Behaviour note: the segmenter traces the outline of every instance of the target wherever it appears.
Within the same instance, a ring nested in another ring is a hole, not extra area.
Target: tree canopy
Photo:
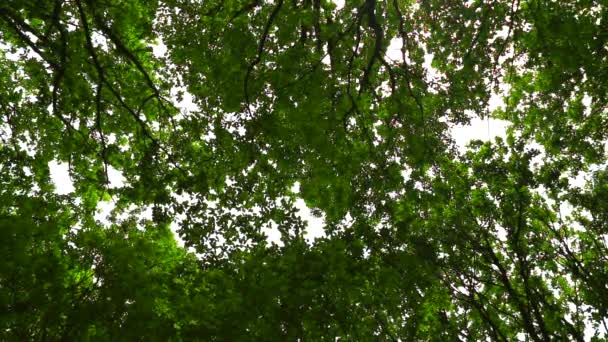
[[[604,1],[496,0],[350,0],[340,5],[328,0],[2,0],[0,7],[0,340],[318,341],[416,341],[608,340],[608,7]],[[488,141],[474,140],[464,149],[457,148],[451,129],[480,119],[509,121],[506,135]],[[307,224],[296,204],[300,199],[323,221],[324,236],[306,240]],[[67,165],[74,191],[60,192],[50,176],[52,162]],[[111,215],[101,220],[96,212],[102,203],[113,203]],[[280,244],[267,239],[269,228],[280,231]],[[122,185],[112,184],[112,174],[123,175]]]

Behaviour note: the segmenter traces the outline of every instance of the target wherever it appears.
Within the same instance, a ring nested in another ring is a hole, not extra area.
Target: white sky
[[[498,136],[505,137],[508,122],[494,119],[480,119],[474,116],[469,125],[460,125],[451,127],[451,134],[461,152],[464,150],[469,141],[476,139],[487,141],[492,140]],[[308,227],[304,235],[307,240],[311,242],[316,238],[325,236],[323,218],[314,217],[302,199],[296,199],[295,206],[299,211],[300,217],[308,223]],[[57,188],[57,194],[67,194],[75,190],[68,174],[67,165],[54,161],[49,164],[51,171],[51,177]],[[387,50],[387,57],[393,60],[398,61],[402,59],[401,50],[401,43],[400,39],[393,39]],[[174,97],[174,103],[183,111],[197,110],[191,95],[182,88],[184,92],[183,100],[179,103]],[[267,236],[269,242],[281,244],[279,231],[274,223],[262,229]],[[124,177],[115,169],[110,167],[108,171],[111,187],[121,187],[124,183]],[[114,206],[112,201],[99,203],[98,208],[99,214],[95,217],[103,222]],[[152,45],[154,55],[158,57],[166,56],[167,48],[160,38],[156,44]],[[433,54],[426,54],[424,66],[432,77],[437,72],[431,66]],[[490,102],[490,111],[503,104],[499,96],[493,96]],[[338,10],[344,6],[344,1],[335,1]],[[291,190],[297,193],[299,189],[299,183]],[[183,242],[175,232],[175,237],[182,246]],[[177,89],[173,89],[172,94],[175,98]],[[178,225],[173,223],[174,233]]]

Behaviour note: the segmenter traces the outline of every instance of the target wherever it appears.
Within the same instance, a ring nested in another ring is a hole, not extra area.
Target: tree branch
[[[266,42],[267,41],[270,29],[277,15],[283,4],[283,0],[279,0],[266,23],[259,43],[256,57],[250,64],[245,76],[244,83],[244,93],[246,104],[247,110],[251,116],[250,107],[250,101],[248,91],[248,85],[250,76],[255,66],[261,62],[262,56]]]

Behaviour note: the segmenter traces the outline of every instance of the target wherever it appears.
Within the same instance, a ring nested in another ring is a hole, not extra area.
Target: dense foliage
[[[340,7],[328,0],[2,0],[0,8],[0,340],[222,340],[337,340],[533,340],[607,340],[608,310],[608,108],[608,6],[600,1],[498,0],[447,1],[443,0],[350,0]],[[449,129],[478,118],[510,121],[506,138],[471,142],[466,150],[457,149]],[[295,206],[300,197],[324,222],[325,237],[305,240],[307,226]],[[51,179],[49,163],[67,163],[75,191],[59,193]],[[107,221],[95,216],[101,202],[115,206]],[[266,241],[269,226],[281,231],[281,244]],[[111,182],[112,171],[125,177],[120,187]],[[171,227],[176,227],[185,248],[175,240]],[[162,40],[167,53],[152,53]],[[490,106],[490,98],[502,98],[502,106]]]

